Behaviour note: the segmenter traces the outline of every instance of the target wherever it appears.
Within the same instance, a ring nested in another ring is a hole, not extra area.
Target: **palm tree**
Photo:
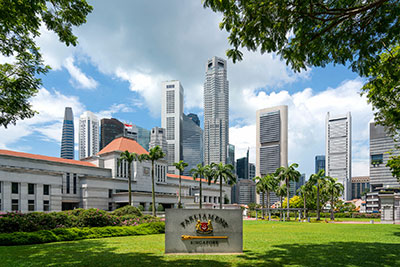
[[[271,220],[270,203],[270,192],[274,192],[276,189],[277,185],[278,185],[274,175],[272,174],[267,174],[267,175],[263,177],[264,183],[264,187],[265,191],[267,194],[267,205],[269,220]]]
[[[334,220],[333,204],[335,199],[336,199],[341,195],[344,190],[344,186],[340,183],[336,183],[337,179],[327,176],[326,178],[325,189],[328,193],[330,196],[331,200],[330,219],[333,220]]]
[[[179,170],[179,189],[178,204],[178,208],[182,208],[181,199],[181,177],[182,173],[184,170],[188,165],[188,163],[187,163],[182,160],[181,160],[178,162],[172,164]]]
[[[207,167],[209,165],[204,166],[201,164],[197,164],[196,168],[192,168],[190,171],[191,174],[195,181],[198,177],[199,179],[199,197],[200,195],[199,202],[199,208],[202,209],[202,177],[205,177],[206,172],[208,172],[207,168],[209,169],[211,168]],[[211,179],[208,179],[208,180],[210,184]]]
[[[289,201],[290,197],[290,181],[293,181],[298,182],[301,176],[300,172],[295,169],[299,166],[297,163],[293,163],[288,167],[283,167],[285,166],[280,167],[276,170],[275,175],[278,179],[285,182],[287,189],[287,215],[288,221],[290,218],[290,209],[289,211],[290,205]]]
[[[279,186],[275,189],[277,190],[276,192],[277,196],[281,197],[280,198],[280,203],[282,209],[283,205],[282,206],[283,201],[282,199],[287,193],[287,189],[286,184],[283,184]],[[280,210],[280,220],[282,220],[282,210]]]
[[[310,180],[311,184],[315,184],[317,188],[317,221],[321,220],[320,219],[320,191],[326,179],[325,175],[324,177],[325,172],[322,168],[321,170],[319,170],[317,174],[313,174],[310,176]]]
[[[265,218],[264,213],[265,191],[265,186],[264,179],[259,177],[260,176],[257,176],[253,178],[253,181],[256,182],[256,191],[258,195],[262,195],[262,218]]]
[[[297,191],[297,193],[298,193],[302,196],[303,200],[304,208],[303,218],[306,219],[307,216],[306,201],[307,196],[310,194],[310,190],[313,188],[310,188],[310,183],[307,182],[307,183],[301,186],[300,187]]]
[[[119,158],[118,159],[118,169],[120,165],[124,161],[128,163],[128,203],[130,207],[132,205],[131,184],[132,183],[131,180],[132,172],[131,170],[132,162],[138,160],[139,156],[139,155],[135,153],[131,153],[127,150],[123,152],[122,151]]]
[[[230,164],[224,164],[221,162],[217,164],[215,163],[211,163],[211,166],[214,171],[213,172],[215,179],[214,177],[214,182],[216,182],[219,177],[220,189],[220,209],[222,209],[222,200],[223,202],[222,193],[222,185],[223,181],[228,184],[235,184],[236,182],[236,178],[234,174],[233,175],[234,167],[234,166]]]
[[[142,154],[140,158],[140,160],[150,160],[152,165],[151,177],[152,179],[152,215],[155,216],[156,216],[155,200],[155,191],[154,174],[155,164],[154,164],[156,161],[165,157],[165,154],[159,146],[156,146],[150,149],[149,154]]]

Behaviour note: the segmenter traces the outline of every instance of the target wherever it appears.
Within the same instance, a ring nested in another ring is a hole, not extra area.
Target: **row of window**
[[[66,173],[65,178],[65,190],[66,188],[65,193],[67,194],[71,194],[71,176],[72,178],[72,192],[73,194],[77,194],[77,174]],[[64,195],[64,181],[63,183],[61,189],[61,191]],[[64,180],[64,178],[62,179]]]
[[[12,182],[11,185],[11,194],[19,194],[20,190],[20,183]],[[34,195],[36,192],[36,185],[34,184],[29,183],[28,186],[28,194],[30,195]],[[49,195],[50,189],[50,185],[43,185],[43,195]],[[0,194],[2,191],[2,184],[0,181]]]
[[[20,200],[18,199],[12,199],[11,206],[11,210],[14,211],[20,211]],[[27,200],[28,202],[28,211],[36,211],[37,209],[35,204],[35,200]],[[43,200],[43,211],[50,211],[50,201],[48,200]],[[0,211],[2,207],[1,199],[0,200]]]
[[[204,196],[203,197],[203,202],[208,203],[219,203],[220,201],[220,197]]]

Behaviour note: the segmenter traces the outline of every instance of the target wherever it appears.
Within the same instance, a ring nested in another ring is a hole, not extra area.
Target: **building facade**
[[[197,164],[203,164],[203,130],[190,118],[183,114],[182,127],[181,145],[182,149],[182,160],[188,164],[183,173],[185,175],[190,177],[190,170],[196,167]]]
[[[159,146],[165,154],[165,158],[168,158],[168,154],[166,136],[166,132],[164,128],[154,127],[151,131],[151,136],[149,146],[150,149],[156,146]]]
[[[288,167],[288,106],[284,105],[275,107],[257,110],[256,115],[256,175],[260,177],[273,173],[281,166]],[[273,193],[271,196],[271,203],[275,203],[279,198]],[[258,196],[258,204],[260,202]]]
[[[166,135],[168,146],[168,166],[169,173],[173,173],[178,174],[178,172],[172,164],[180,161],[182,157],[182,151],[181,142],[183,114],[183,104],[184,90],[180,82],[181,81],[166,81],[162,83],[162,99],[161,120],[161,124],[162,128],[166,129]]]
[[[227,150],[229,142],[229,84],[227,78],[227,62],[220,58],[214,57],[209,59],[206,65],[206,77],[204,85],[204,164],[217,163],[223,162],[222,163],[226,164],[227,156]]]
[[[198,116],[196,115],[198,114],[190,113],[186,116],[193,121],[196,125],[200,127],[200,120]]]
[[[256,167],[254,163],[249,163],[249,169],[248,167],[249,171],[249,179],[253,179],[256,175]]]
[[[95,155],[99,152],[99,147],[100,143],[99,136],[99,122],[97,117],[91,111],[86,111],[80,116],[79,123],[79,158],[81,159]]]
[[[316,156],[315,157],[315,174],[316,174],[322,169],[326,174],[325,164],[326,162],[325,155],[318,155]]]
[[[237,183],[233,186],[232,191],[232,202],[234,203],[247,205],[251,203],[256,203],[256,186],[254,181],[247,179],[239,179]]]
[[[113,210],[128,203],[128,165],[125,161],[118,165],[118,160],[121,152],[126,150],[140,154],[149,153],[132,139],[122,137],[114,140],[95,156],[87,158],[82,161],[57,158],[5,150],[0,150],[0,211],[18,211],[22,212],[39,211],[58,211],[76,208],[96,208],[106,210]],[[167,208],[176,207],[179,184],[178,176],[173,174],[167,174],[167,163],[163,159],[155,163],[155,183],[156,205],[160,204]],[[152,201],[151,192],[151,161],[140,162],[136,161],[131,164],[132,172],[132,198],[134,206],[142,205],[147,211]],[[182,176],[182,201],[184,205],[194,203],[199,193],[199,181],[194,181],[192,177]],[[207,181],[202,180],[203,196],[207,198],[207,203],[219,203],[219,184],[212,183],[208,185]],[[231,192],[230,186],[223,184],[223,194],[230,198]]]
[[[346,200],[351,200],[351,161],[352,157],[351,150],[351,115],[349,111],[346,115],[338,116],[332,116],[328,111],[326,118],[326,175],[337,179],[344,187],[344,191],[342,198]]]
[[[74,159],[74,147],[75,143],[74,134],[74,125],[73,112],[71,107],[66,107],[65,110],[63,125],[62,133],[61,148],[61,158],[68,159]]]
[[[359,199],[365,194],[370,191],[370,177],[368,176],[360,176],[356,177],[352,177],[351,181],[352,195],[352,199]]]
[[[236,162],[235,161],[235,146],[231,144],[229,144],[227,150],[228,150],[227,153],[228,156],[227,160],[227,164],[231,164],[235,169]],[[236,173],[236,172],[237,171],[233,172]]]
[[[109,119],[107,118],[103,118],[100,122],[100,150],[102,149],[112,141],[119,136],[122,136],[124,133],[124,124],[118,120],[114,118]]]

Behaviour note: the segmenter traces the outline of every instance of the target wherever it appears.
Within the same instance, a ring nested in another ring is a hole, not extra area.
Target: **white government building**
[[[127,163],[118,164],[118,159],[122,151],[126,150],[140,154],[149,153],[135,141],[125,137],[120,137],[110,143],[94,156],[85,158],[80,161],[5,150],[0,150],[0,211],[18,211],[22,212],[35,211],[58,211],[76,208],[97,208],[105,210],[113,210],[128,203],[128,172]],[[165,208],[177,207],[178,183],[178,175],[167,173],[167,160],[161,160],[155,163],[155,177],[156,207],[160,204]],[[147,211],[151,203],[151,161],[132,163],[132,198],[134,206],[142,205]],[[199,181],[187,176],[182,176],[182,204],[193,206],[193,202],[199,202]],[[202,187],[203,203],[219,204],[219,184],[208,185],[204,180]],[[231,186],[223,184],[223,193],[230,201],[231,191]]]

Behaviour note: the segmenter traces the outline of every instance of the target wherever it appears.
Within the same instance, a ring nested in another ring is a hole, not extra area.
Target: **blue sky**
[[[74,30],[79,42],[78,47],[65,47],[54,34],[43,28],[37,41],[42,50],[45,62],[53,68],[43,79],[43,87],[32,101],[33,107],[41,113],[34,118],[18,122],[16,126],[11,126],[7,129],[0,128],[0,148],[59,157],[62,119],[65,106],[71,106],[76,120],[83,111],[89,110],[101,117],[114,117],[149,129],[160,124],[161,94],[161,81],[174,79],[182,81],[185,92],[185,113],[195,112],[203,122],[202,99],[206,60],[214,55],[226,58],[225,52],[229,47],[227,39],[228,34],[218,28],[221,16],[203,8],[200,1],[121,1],[111,6],[109,1],[97,0],[90,3],[95,7],[86,24]],[[351,110],[353,122],[353,175],[368,175],[368,124],[373,118],[371,108],[359,94],[363,80],[343,66],[328,66],[324,68],[313,68],[301,73],[293,73],[277,55],[244,51],[244,61],[234,64],[228,60],[228,79],[230,83],[230,142],[236,146],[236,157],[242,157],[249,146],[251,162],[255,162],[255,110],[285,103],[289,108],[289,161],[300,163],[300,170],[309,176],[314,171],[314,155],[325,153],[325,113],[343,114]]]

